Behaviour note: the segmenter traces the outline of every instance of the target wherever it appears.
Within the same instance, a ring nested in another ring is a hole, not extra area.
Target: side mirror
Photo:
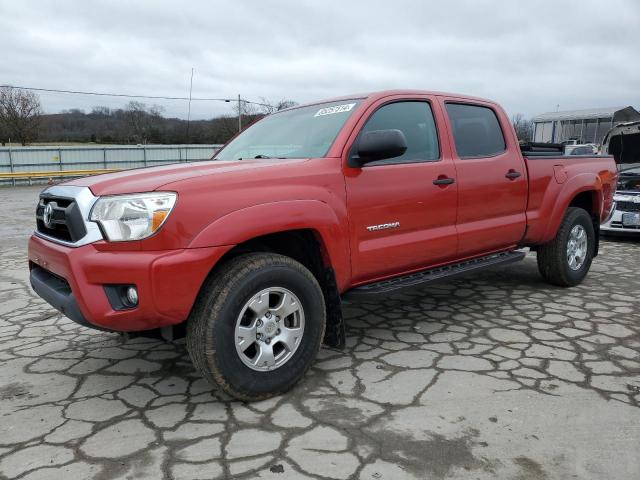
[[[392,158],[403,155],[407,149],[407,143],[406,138],[402,131],[395,129],[388,129],[365,132],[359,139],[355,153],[349,160],[349,166],[354,167],[359,167],[366,163],[384,159]]]

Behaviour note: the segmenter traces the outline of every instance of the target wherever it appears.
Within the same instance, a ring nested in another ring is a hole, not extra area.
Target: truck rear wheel
[[[240,256],[230,261],[210,277],[204,285],[188,321],[187,330],[187,347],[194,365],[206,379],[232,396],[245,401],[259,400],[286,392],[303,376],[317,355],[324,334],[326,319],[324,299],[321,288],[312,273],[301,264],[289,257],[268,253],[254,253]]]
[[[546,281],[552,284],[566,287],[577,285],[583,281],[590,268],[594,253],[595,245],[595,233],[591,217],[588,212],[583,209],[569,206],[555,238],[550,242],[539,247],[537,253],[537,260],[539,271]]]

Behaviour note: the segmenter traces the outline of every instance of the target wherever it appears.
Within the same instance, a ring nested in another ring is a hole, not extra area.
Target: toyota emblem
[[[48,228],[52,228],[53,204],[49,203],[45,206],[43,214],[43,221],[44,225]]]

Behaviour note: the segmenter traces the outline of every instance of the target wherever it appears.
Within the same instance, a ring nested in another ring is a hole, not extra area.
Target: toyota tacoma
[[[263,118],[229,141],[210,161],[144,168],[72,180],[43,190],[36,210],[36,229],[28,244],[30,279],[35,292],[70,319],[88,327],[120,332],[161,332],[166,339],[184,329],[187,348],[196,368],[208,380],[232,396],[245,400],[261,399],[287,391],[306,373],[322,343],[341,348],[346,338],[340,302],[370,298],[522,259],[525,246],[537,252],[538,271],[549,283],[569,288],[583,281],[598,250],[599,226],[610,215],[617,177],[614,159],[608,156],[562,156],[561,146],[519,143],[506,112],[495,102],[462,95],[403,90],[351,96],[286,109]]]

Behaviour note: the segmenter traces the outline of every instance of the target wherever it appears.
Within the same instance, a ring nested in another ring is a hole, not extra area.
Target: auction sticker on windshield
[[[349,103],[351,104],[346,104],[327,107],[318,110],[314,116],[315,117],[339,113],[346,112],[350,111],[357,103]]]

